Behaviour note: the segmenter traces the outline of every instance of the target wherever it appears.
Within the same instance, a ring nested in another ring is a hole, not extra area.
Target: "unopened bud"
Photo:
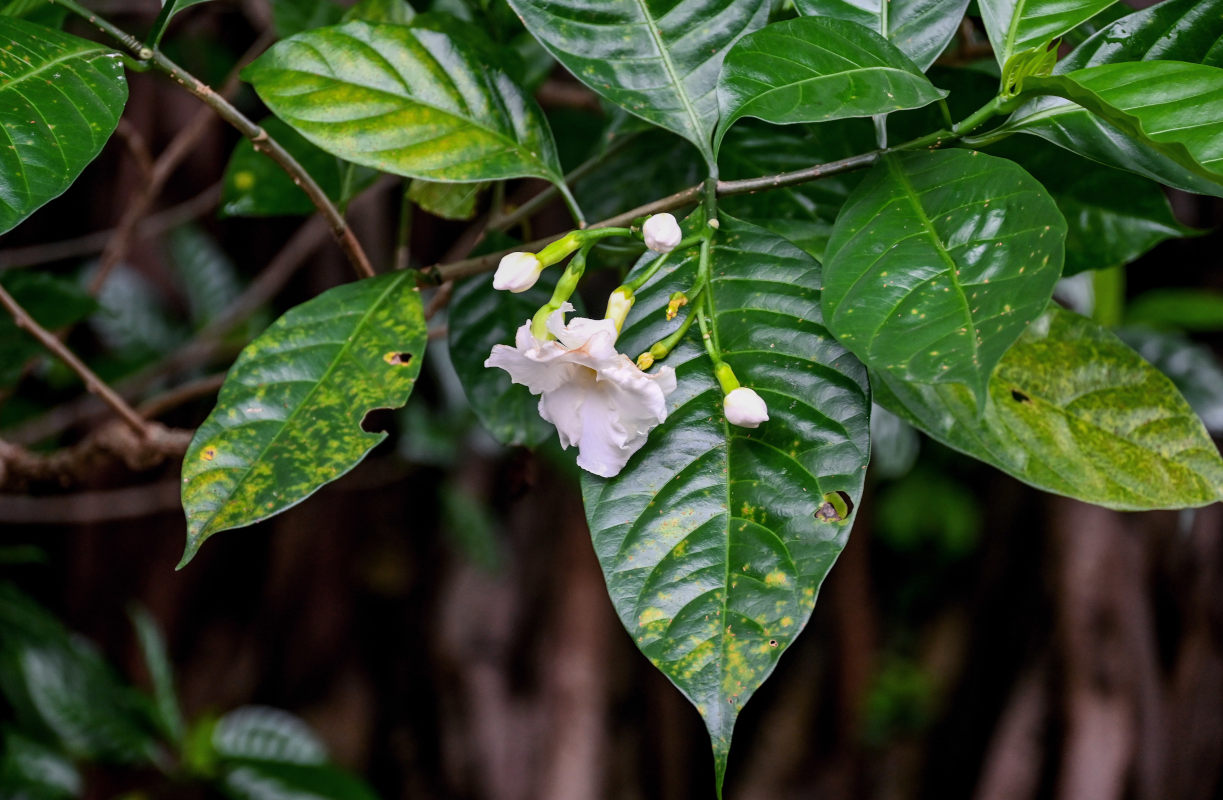
[[[647,370],[656,362],[653,354],[647,351],[638,356],[636,362],[636,366],[641,370]]]
[[[724,412],[727,422],[737,426],[748,428],[757,428],[761,423],[769,420],[767,406],[761,397],[753,390],[747,387],[739,387],[727,394],[724,399]]]
[[[605,319],[612,320],[615,324],[617,332],[621,330],[624,322],[635,301],[632,291],[622,286],[613,291],[608,300]]]
[[[669,213],[662,213],[649,217],[643,225],[642,232],[646,246],[651,250],[662,253],[666,253],[675,249],[682,239],[682,232],[678,223],[673,215]]]
[[[584,238],[581,231],[573,231],[545,246],[540,252],[538,258],[543,267],[548,267],[561,261],[577,250],[582,244]]]
[[[685,305],[689,302],[688,298],[684,292],[676,292],[671,295],[666,311],[666,318],[668,321],[672,320],[677,316],[679,308]]]
[[[502,258],[494,276],[493,285],[495,289],[518,293],[528,290],[536,283],[543,268],[539,259],[535,254],[527,252],[512,252]]]

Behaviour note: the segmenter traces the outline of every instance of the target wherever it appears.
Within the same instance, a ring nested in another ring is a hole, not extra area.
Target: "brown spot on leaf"
[[[215,448],[209,447],[203,450],[201,454],[202,460],[211,461],[215,458]]]
[[[402,366],[406,366],[411,363],[413,356],[411,353],[401,352],[390,352],[383,356],[385,362],[391,365]]]

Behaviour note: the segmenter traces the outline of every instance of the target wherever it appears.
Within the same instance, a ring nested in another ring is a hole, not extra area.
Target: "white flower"
[[[682,231],[674,216],[668,212],[650,216],[645,222],[642,229],[643,236],[646,246],[650,249],[662,253],[670,252],[682,241]]]
[[[602,477],[616,476],[636,451],[644,445],[649,431],[667,418],[666,396],[677,388],[673,369],[663,366],[656,375],[644,373],[626,356],[615,350],[616,329],[613,321],[573,318],[566,326],[563,313],[573,309],[568,303],[548,317],[547,328],[558,339],[540,342],[532,335],[529,321],[517,330],[515,346],[495,345],[484,366],[506,369],[514,383],[524,384],[533,394],[540,395],[539,412],[542,418],[556,425],[562,446],[578,445],[577,465]]]
[[[767,406],[761,397],[752,389],[745,387],[739,387],[727,394],[724,399],[724,411],[726,419],[729,423],[746,428],[757,428],[761,423],[769,420]]]
[[[512,252],[502,258],[494,276],[493,285],[495,289],[518,293],[528,290],[536,283],[543,268],[542,264],[536,254],[527,252]]]

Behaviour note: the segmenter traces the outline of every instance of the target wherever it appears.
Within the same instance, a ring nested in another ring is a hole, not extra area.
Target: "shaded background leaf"
[[[799,14],[842,19],[853,22],[881,34],[895,45],[923,71],[930,67],[952,39],[969,6],[969,0],[794,0]]]

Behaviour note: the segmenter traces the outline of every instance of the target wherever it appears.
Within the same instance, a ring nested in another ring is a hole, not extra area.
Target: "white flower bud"
[[[541,262],[535,254],[527,252],[512,252],[502,258],[494,276],[493,285],[495,289],[518,293],[528,290],[536,283],[543,268]]]
[[[767,406],[761,397],[752,389],[745,387],[738,387],[724,397],[724,411],[726,419],[729,423],[746,428],[757,428],[761,423],[769,420]]]
[[[609,296],[606,309],[605,318],[614,322],[617,333],[621,332],[625,320],[635,301],[633,293],[625,287],[620,287]]]
[[[645,243],[648,248],[657,252],[664,253],[672,251],[682,241],[682,232],[674,216],[669,213],[660,213],[652,216],[645,221],[642,230]]]

